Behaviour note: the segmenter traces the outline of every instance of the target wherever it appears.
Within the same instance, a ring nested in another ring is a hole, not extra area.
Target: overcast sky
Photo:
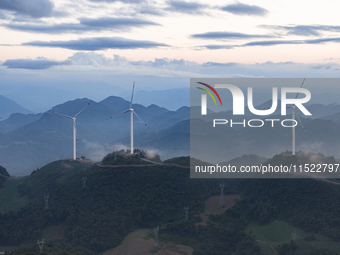
[[[339,18],[340,2],[335,0],[300,1],[284,0],[198,1],[98,0],[0,0],[0,94],[12,96],[24,86],[54,88],[68,84],[61,89],[67,94],[72,84],[80,84],[85,81],[92,81],[94,86],[88,85],[84,88],[89,98],[97,84],[130,88],[134,78],[138,89],[165,89],[173,87],[189,87],[189,77],[339,77],[340,59],[340,29]],[[102,96],[111,93],[108,89]]]

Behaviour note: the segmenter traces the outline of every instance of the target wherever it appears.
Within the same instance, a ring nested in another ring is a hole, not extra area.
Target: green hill
[[[1,166],[0,167],[0,190],[2,189],[8,177],[10,176],[6,169],[7,168],[5,168]]]
[[[66,225],[63,235],[64,240],[97,252],[104,251],[119,245],[127,234],[139,228],[150,228],[171,222],[182,222],[184,206],[190,206],[190,215],[196,215],[204,211],[204,200],[212,195],[217,195],[219,191],[216,180],[189,180],[189,169],[170,165],[162,165],[131,167],[104,167],[97,165],[90,166],[83,163],[70,161],[56,161],[32,173],[18,188],[19,194],[28,198],[30,203],[18,211],[5,214],[0,217],[0,222],[4,227],[0,234],[0,241],[2,245],[17,245],[23,242],[33,242],[42,237],[43,229],[63,223]],[[49,209],[44,209],[44,201],[43,196],[49,193]],[[87,176],[86,187],[83,189],[82,176]]]
[[[32,253],[37,252],[35,245],[37,239],[45,238],[51,245],[51,253],[63,250],[57,247],[61,239],[66,246],[81,247],[96,253],[100,253],[118,246],[128,234],[139,229],[151,229],[160,226],[160,244],[173,242],[193,247],[194,255],[241,254],[260,255],[264,248],[257,243],[257,236],[279,236],[282,231],[295,229],[307,239],[314,234],[318,240],[320,249],[337,251],[337,243],[340,239],[340,206],[337,202],[340,198],[340,186],[320,180],[306,179],[190,179],[190,169],[182,166],[189,164],[189,157],[174,158],[163,162],[165,164],[141,164],[139,156],[123,157],[122,164],[95,164],[78,161],[56,161],[38,169],[28,176],[17,186],[18,194],[23,198],[27,199],[28,203],[18,210],[0,214],[0,246],[34,245],[23,248]],[[220,191],[219,186],[222,181],[225,186],[224,194],[236,194],[240,195],[234,206],[221,215],[210,215],[207,226],[196,225],[201,221],[200,215],[205,211],[204,203],[209,197],[219,195]],[[273,244],[278,251],[296,248],[297,254],[310,254],[314,247],[311,241],[302,242],[297,248],[290,245],[286,236]],[[184,223],[184,209],[189,206],[189,221]],[[45,203],[43,196],[49,194],[48,209],[44,209]],[[110,161],[116,157],[112,154],[105,158]],[[83,188],[83,176],[86,176],[86,186]]]
[[[113,152],[107,155],[103,158],[102,163],[104,165],[146,165],[151,163],[154,162],[160,163],[161,162],[160,157],[159,155],[153,153],[149,153],[146,151],[135,149],[134,151],[134,155],[130,155],[130,150],[126,151],[122,150]]]
[[[5,167],[0,166],[0,174],[1,176],[5,176],[9,177],[10,176],[6,169],[7,168],[3,168]]]
[[[43,255],[47,254],[52,255],[72,255],[76,254],[87,255],[94,255],[95,253],[83,247],[81,247],[71,244],[63,242],[45,242],[43,248],[43,253],[40,252],[37,244],[22,248],[20,248],[10,253],[13,255],[20,255],[24,254],[29,255]]]
[[[18,185],[19,185],[23,182],[25,178],[22,178],[18,180],[14,180],[6,181],[3,186],[3,187],[0,191],[0,213],[6,213],[12,211],[18,211],[28,203],[28,199],[24,196],[20,196],[18,192]]]

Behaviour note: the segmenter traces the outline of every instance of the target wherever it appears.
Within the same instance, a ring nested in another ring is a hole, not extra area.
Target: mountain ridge
[[[4,96],[0,95],[0,118],[1,116],[3,120],[8,118],[11,114],[16,113],[28,114],[32,114],[33,112],[23,107],[14,101]]]

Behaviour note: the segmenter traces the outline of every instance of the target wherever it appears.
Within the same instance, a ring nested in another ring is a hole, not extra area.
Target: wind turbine
[[[73,160],[76,160],[76,139],[77,141],[76,134],[76,119],[79,114],[93,101],[91,101],[81,110],[73,117],[69,116],[53,111],[50,110],[50,112],[60,115],[73,120]]]
[[[298,114],[297,113],[295,109],[295,104],[292,105],[287,107],[292,109],[292,118],[294,121],[295,124],[295,114],[298,119],[305,133],[307,134],[306,130],[301,121]],[[292,128],[292,155],[295,155],[295,125],[293,125]],[[304,79],[300,87],[301,89],[305,81],[305,79]],[[299,93],[296,94],[295,99],[298,97]]]
[[[133,142],[133,115],[136,115],[136,116],[145,126],[149,128],[145,122],[136,114],[133,108],[132,109],[133,96],[134,92],[135,82],[133,84],[132,96],[131,97],[130,107],[129,109],[111,117],[110,117],[105,120],[108,120],[117,116],[123,114],[130,112],[130,141],[131,153],[132,155],[134,151]]]
[[[285,107],[287,108],[291,108],[292,110],[292,118],[294,123],[296,122],[295,117],[296,116],[298,118],[299,122],[303,129],[306,134],[307,134],[307,132],[301,121],[301,120],[295,109],[295,104],[294,104],[290,106]],[[293,125],[292,128],[292,155],[295,155],[295,125]],[[300,86],[301,89],[305,81],[305,78]],[[299,93],[296,94],[295,99],[298,97]],[[268,109],[270,108],[266,108],[264,109]],[[277,107],[280,108],[282,107]]]

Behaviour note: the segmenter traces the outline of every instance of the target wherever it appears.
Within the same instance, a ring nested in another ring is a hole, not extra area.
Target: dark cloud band
[[[27,46],[48,47],[63,48],[73,50],[86,50],[91,51],[111,49],[129,49],[150,48],[154,48],[162,46],[166,47],[170,45],[168,45],[151,41],[147,41],[127,39],[119,37],[97,37],[95,38],[84,38],[76,40],[64,41],[52,41],[48,42],[38,41],[24,43],[21,45]]]
[[[52,12],[54,8],[54,4],[49,0],[0,0],[0,9],[6,10],[13,11],[18,14],[32,16],[30,17],[36,18],[47,17],[51,16]]]
[[[204,9],[208,6],[194,2],[179,1],[173,0],[168,2],[169,6],[169,7],[164,10],[166,10],[174,12],[177,12],[189,14],[202,14]]]
[[[70,65],[73,63],[69,60],[63,61],[57,61],[45,59],[13,59],[11,60],[6,60],[2,65],[8,67],[6,68],[25,69],[37,70],[40,69],[47,69],[53,66],[66,65]]]
[[[267,10],[261,7],[254,5],[249,5],[241,3],[234,3],[236,4],[232,4],[222,7],[221,9],[224,11],[237,15],[241,15],[260,16],[265,16],[268,12]]]
[[[143,27],[153,25],[161,25],[151,21],[135,18],[114,18],[104,17],[96,19],[85,18],[79,19],[80,23],[72,23],[49,25],[23,24],[10,24],[2,25],[9,29],[23,31],[35,32],[40,33],[57,34],[71,32],[80,33],[90,31],[115,30],[128,30],[134,27]]]
[[[119,2],[131,4],[134,3],[138,4],[139,3],[144,2],[144,0],[90,0],[88,1],[95,2],[105,2],[110,3]]]
[[[288,32],[287,34],[289,35],[310,36],[319,36],[321,35],[320,31],[327,32],[340,32],[340,26],[320,25],[306,25],[286,26],[273,26],[263,25],[259,27],[277,30],[284,30]]]
[[[273,36],[263,35],[258,35],[248,34],[233,32],[206,32],[208,33],[190,35],[192,38],[211,39],[241,39],[260,38],[269,38]]]
[[[321,38],[317,39],[301,40],[277,40],[259,41],[255,41],[240,45],[205,45],[201,47],[214,50],[219,49],[230,49],[238,47],[260,46],[264,46],[285,45],[290,45],[311,44],[320,44],[329,42],[333,42],[340,43],[340,37],[335,37],[337,38]]]

